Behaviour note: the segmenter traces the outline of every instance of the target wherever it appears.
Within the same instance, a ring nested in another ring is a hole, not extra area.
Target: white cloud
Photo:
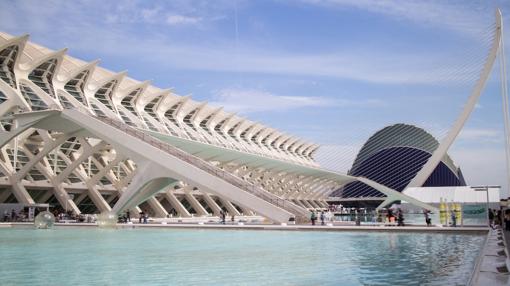
[[[276,95],[266,91],[251,89],[227,88],[215,92],[213,101],[209,103],[215,105],[224,106],[225,110],[243,113],[248,113],[268,111],[280,111],[306,107],[321,107],[328,106],[332,104],[331,100],[321,97],[289,96]]]
[[[499,130],[493,129],[471,128],[463,128],[458,138],[460,140],[483,142],[492,142],[497,143],[502,142],[503,136],[501,131]]]
[[[81,11],[75,15],[84,15],[90,11],[90,7],[97,7],[93,13],[98,14],[102,13],[106,14],[103,18],[107,24],[132,24],[155,25],[168,25],[172,26],[181,25],[186,25],[190,26],[205,21],[216,21],[223,18],[225,11],[229,11],[231,4],[228,0],[219,0],[211,3],[206,0],[199,0],[191,1],[181,0],[167,1],[161,0],[147,1],[139,0],[119,1],[112,3],[101,1],[87,0],[89,1],[75,1],[71,4],[60,2],[56,6],[49,5],[43,9],[49,11],[66,11],[64,6],[68,5],[74,11]],[[36,7],[30,0],[26,0],[26,4]],[[28,10],[24,6],[23,9]],[[102,22],[100,20],[95,22]]]
[[[157,20],[155,19],[158,19],[160,15],[158,14],[160,13],[162,9],[159,7],[156,7],[152,8],[144,9],[140,10],[140,13],[143,19],[148,22],[153,22]]]
[[[171,25],[191,25],[199,23],[202,21],[202,18],[198,17],[192,17],[180,15],[169,15],[166,20],[166,24],[167,23]]]
[[[435,52],[417,54],[412,51],[401,51],[379,47],[375,49],[371,47],[344,50],[337,53],[295,52],[286,49],[270,48],[264,45],[234,48],[230,39],[204,39],[204,41],[187,43],[181,40],[177,41],[167,34],[149,29],[143,34],[136,34],[129,26],[139,26],[138,24],[128,25],[113,25],[105,30],[104,23],[90,20],[90,5],[85,2],[72,3],[64,2],[60,5],[36,5],[23,1],[10,10],[0,6],[0,26],[20,33],[31,32],[37,35],[45,35],[41,44],[72,43],[71,50],[88,51],[96,51],[104,57],[138,58],[151,50],[150,57],[144,57],[144,61],[157,63],[160,67],[169,66],[179,69],[230,72],[242,72],[336,78],[374,83],[395,84],[412,83],[440,84],[465,81],[479,74],[480,66],[473,66],[476,61],[476,56],[460,71],[459,66],[464,63],[465,57]],[[159,3],[142,8],[140,2],[130,1],[119,5],[97,5],[105,11],[94,11],[94,15],[103,15],[102,20],[108,24],[139,23],[156,23],[177,26],[191,26],[208,21],[222,13],[216,12],[212,15],[205,13],[213,6],[221,6],[225,8],[213,8],[224,12],[232,8],[228,2],[212,5],[200,1],[192,5],[185,1],[177,1],[173,10],[160,8]],[[25,19],[21,23],[14,18]],[[167,15],[170,10],[175,14]],[[58,18],[54,15],[65,15]],[[392,4],[386,4],[396,9]],[[486,53],[480,53],[481,58]]]
[[[338,99],[334,99],[318,96],[299,96],[277,95],[267,91],[252,89],[230,88],[225,88],[214,93],[213,101],[209,103],[218,106],[223,106],[225,110],[247,114],[248,113],[275,111],[284,111],[302,108],[325,107],[344,107],[361,106],[365,107],[382,106],[385,104],[379,100],[363,99],[358,101]]]
[[[100,33],[94,33],[94,37],[81,39],[81,50],[93,50],[102,49],[101,53],[116,57],[122,56],[127,58],[139,56],[148,50],[152,51],[150,56],[145,60],[154,62],[161,66],[171,66],[178,69],[229,72],[240,72],[321,77],[327,77],[375,83],[390,84],[463,84],[469,79],[478,74],[480,67],[472,64],[459,71],[454,68],[461,63],[455,63],[436,54],[426,56],[422,55],[404,54],[400,52],[388,52],[383,55],[377,52],[367,53],[357,50],[346,51],[341,54],[299,54],[286,51],[267,51],[262,48],[248,48],[238,52],[228,43],[219,43],[200,45],[177,42],[170,43],[167,39],[155,37],[145,40],[137,39],[117,33],[104,31]],[[103,36],[105,45],[97,46],[95,39]],[[449,69],[440,68],[439,63],[452,65]]]
[[[340,8],[351,7],[375,13],[386,15],[393,18],[404,20],[418,24],[427,26],[431,26],[449,29],[456,32],[469,35],[476,35],[482,30],[486,28],[487,24],[480,21],[479,13],[482,11],[487,14],[491,8],[489,3],[460,1],[434,1],[412,0],[394,0],[390,1],[384,0],[302,0],[302,2],[315,5]]]

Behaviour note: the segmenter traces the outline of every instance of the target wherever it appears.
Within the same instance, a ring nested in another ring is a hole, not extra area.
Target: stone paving
[[[481,286],[492,285],[496,286],[501,285],[510,285],[510,274],[508,270],[510,265],[509,252],[510,232],[499,229],[490,229],[487,238],[484,248],[482,251],[482,255],[479,260],[471,285],[479,285]]]
[[[353,224],[339,224],[317,225],[313,226],[309,224],[308,225],[298,224],[281,225],[275,224],[255,224],[235,223],[227,222],[226,224],[212,223],[155,223],[141,224],[137,223],[127,224],[117,224],[116,228],[176,228],[199,229],[221,229],[254,230],[314,231],[384,231],[407,232],[456,232],[483,233],[487,233],[487,227],[470,226],[458,227],[456,228],[435,226],[429,227],[417,225],[415,226],[410,225],[401,227],[397,226],[375,225],[365,225],[357,226]],[[99,227],[94,223],[56,223],[55,228],[66,227]],[[33,223],[21,223],[0,223],[0,228],[3,227],[29,228],[33,227]]]

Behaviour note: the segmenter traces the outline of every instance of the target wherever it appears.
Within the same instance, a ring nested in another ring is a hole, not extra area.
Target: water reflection
[[[194,230],[133,230],[65,229],[42,231],[0,229],[0,261],[9,261],[0,268],[1,285],[38,285],[51,283],[57,285],[265,285],[466,285],[485,236],[458,234],[370,232],[329,232]]]

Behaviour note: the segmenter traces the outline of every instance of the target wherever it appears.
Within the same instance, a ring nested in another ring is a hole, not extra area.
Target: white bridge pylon
[[[442,159],[447,153],[448,150],[460,133],[465,124],[469,118],[477,103],[486,84],[488,78],[491,72],[499,50],[502,46],[503,42],[501,37],[502,33],[502,17],[501,12],[498,8],[495,15],[496,23],[492,45],[487,58],[480,75],[463,109],[444,139],[421,169],[409,183],[406,188],[417,187],[421,187],[432,173]],[[506,113],[505,118],[505,127],[508,123],[508,116]],[[504,112],[509,112],[504,106]],[[501,81],[503,85],[506,78]],[[506,150],[508,150],[508,140],[507,143]]]

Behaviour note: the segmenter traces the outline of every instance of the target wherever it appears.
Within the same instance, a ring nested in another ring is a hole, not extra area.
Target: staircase
[[[105,117],[92,115],[88,110],[73,109],[92,117],[131,136],[135,137],[155,147],[164,152],[180,159],[210,174],[222,179],[230,184],[255,196],[265,201],[294,215],[294,220],[299,223],[303,223],[309,221],[309,212],[305,209],[289,201],[267,191],[228,172],[219,168],[208,162],[200,158],[186,152],[172,145],[162,141],[142,131],[132,127],[116,119]]]

